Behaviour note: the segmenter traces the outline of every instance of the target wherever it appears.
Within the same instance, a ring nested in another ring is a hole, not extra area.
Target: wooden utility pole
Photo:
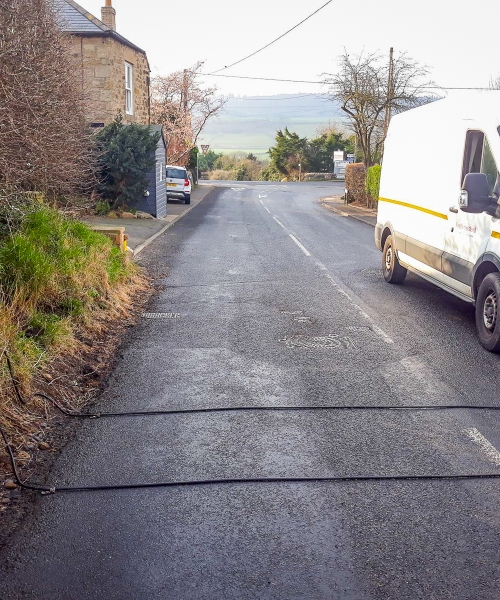
[[[388,77],[387,88],[387,102],[385,114],[384,133],[384,140],[387,135],[389,124],[391,119],[393,95],[394,95],[394,68],[393,49],[391,46],[390,50],[389,63]]]

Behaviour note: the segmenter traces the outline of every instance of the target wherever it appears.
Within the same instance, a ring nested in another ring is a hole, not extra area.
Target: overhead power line
[[[260,110],[266,108],[271,108],[279,110],[285,108],[297,109],[300,108],[307,108],[313,110],[318,110],[318,107],[310,104],[306,105],[307,104],[301,105],[288,104],[284,105],[278,105],[280,106],[272,105],[262,105],[246,106],[232,105],[227,108],[234,111],[246,109],[244,110]]]
[[[267,81],[286,82],[301,83],[325,85],[328,85],[328,82],[322,81],[300,80],[296,80],[275,78],[255,77],[231,75],[209,73],[202,75],[209,76],[254,80]],[[499,91],[497,90],[493,90],[489,87],[466,87],[444,86],[426,86],[418,89],[423,91],[426,90],[465,90],[488,91]]]
[[[291,99],[296,99],[306,97],[313,97],[311,96],[320,97],[325,97],[325,94],[311,93],[298,93],[298,94],[286,96],[261,96],[249,97],[245,96],[237,97],[232,97],[228,100],[233,101],[264,101],[262,100],[271,101],[279,101]]]
[[[219,74],[210,73],[202,75],[206,76],[211,76],[229,78],[233,78],[255,80],[273,81],[284,82],[302,83],[317,84],[322,84],[325,82],[317,81],[294,80],[288,79],[272,78],[256,77],[242,76]]]
[[[419,88],[422,90],[467,90],[488,91],[493,91],[491,88],[487,87],[456,87],[436,86],[427,86],[429,87]]]
[[[256,51],[233,63],[215,71],[211,73],[212,75],[224,70],[228,69],[252,57],[261,52],[275,43],[290,33],[315,15],[328,5],[334,1],[332,0],[328,0],[327,2],[296,25],[272,41]]]

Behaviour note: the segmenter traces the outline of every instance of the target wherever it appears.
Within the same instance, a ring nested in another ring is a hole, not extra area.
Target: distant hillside
[[[214,151],[233,152],[237,151],[252,152],[260,157],[264,157],[269,147],[274,144],[276,131],[286,127],[302,136],[314,137],[318,128],[331,122],[341,122],[344,118],[337,104],[330,101],[323,95],[304,94],[293,96],[283,94],[275,96],[231,98],[227,104],[223,115],[210,121],[203,133],[203,139],[199,142],[209,144]]]

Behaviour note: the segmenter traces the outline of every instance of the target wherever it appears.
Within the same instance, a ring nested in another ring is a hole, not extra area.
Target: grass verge
[[[40,205],[27,211],[15,230],[0,240],[0,422],[12,441],[21,466],[29,466],[37,449],[33,436],[48,419],[47,408],[41,401],[30,401],[29,406],[20,405],[16,398],[4,354],[8,352],[15,375],[26,398],[33,390],[51,386],[49,393],[58,397],[57,385],[52,385],[56,379],[64,378],[65,387],[59,390],[68,399],[80,405],[91,397],[92,385],[87,387],[84,395],[78,383],[77,371],[82,367],[85,375],[96,371],[89,363],[102,364],[103,347],[91,348],[117,320],[126,320],[134,306],[134,296],[148,288],[147,280],[119,249],[113,246],[111,240],[78,221],[67,218],[57,211]],[[8,473],[9,467],[4,448],[0,446],[0,473]]]

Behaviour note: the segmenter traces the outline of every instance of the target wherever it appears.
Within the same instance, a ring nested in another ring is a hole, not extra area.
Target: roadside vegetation
[[[115,184],[123,187],[124,180],[111,180],[113,162],[109,158],[121,138],[96,140],[85,120],[85,100],[78,68],[74,63],[66,36],[59,29],[47,0],[13,0],[3,7],[2,17],[0,24],[0,424],[12,442],[21,466],[29,463],[37,449],[31,438],[49,414],[48,407],[31,397],[32,391],[44,389],[57,398],[79,406],[89,399],[77,385],[84,370],[93,371],[89,365],[93,363],[101,366],[110,353],[103,339],[128,317],[138,294],[147,289],[147,281],[112,240],[83,224],[78,218],[93,209],[103,193]],[[134,164],[133,145],[121,167],[130,173],[125,189],[144,188],[139,176],[146,165]],[[0,444],[0,472],[6,473],[9,469],[5,448]],[[14,383],[29,402],[25,407],[17,397]],[[139,132],[130,127],[126,133],[150,136],[146,127]],[[129,197],[116,196],[116,201],[128,201]]]
[[[213,153],[214,156],[208,157],[210,161],[212,168],[209,172],[209,179],[214,180],[260,181],[265,179],[266,170],[269,165],[269,161],[258,160],[256,156],[252,154],[239,153],[225,154],[217,154]],[[204,161],[203,166],[209,161]]]
[[[100,199],[97,209],[98,213],[105,213],[111,209],[132,209],[147,187],[147,173],[155,166],[154,154],[160,137],[159,133],[152,132],[148,127],[136,124],[124,125],[122,115],[118,114],[114,122],[105,127],[95,138],[98,159],[96,167],[97,171],[98,185],[97,189]]]
[[[65,352],[76,347],[76,334],[80,326],[92,327],[92,316],[100,310],[114,311],[120,306],[116,293],[122,283],[134,275],[135,269],[118,247],[113,246],[111,240],[76,220],[66,217],[57,210],[44,206],[28,205],[14,230],[0,241],[0,337],[3,351],[8,353],[17,376],[28,386],[33,375],[34,365],[42,365],[63,348]],[[1,370],[3,377],[7,376],[5,362]]]
[[[383,152],[383,146],[391,116],[409,109],[432,101],[436,98],[429,94],[428,88],[433,84],[429,79],[429,69],[402,52],[394,56],[391,50],[390,60],[376,52],[365,52],[358,55],[349,54],[347,50],[339,59],[337,72],[327,76],[324,82],[329,88],[331,100],[340,105],[341,110],[345,113],[350,131],[354,134],[362,155],[362,160],[367,168],[380,162]]]
[[[333,152],[339,150],[350,153],[354,152],[354,142],[341,128],[334,125],[330,125],[318,130],[317,137],[310,140],[305,137],[301,137],[296,133],[290,132],[286,127],[284,131],[279,130],[276,135],[276,144],[269,149],[270,161],[268,173],[268,179],[273,180],[285,178],[295,181],[299,179],[299,173],[333,173],[334,169]]]
[[[71,356],[77,366],[86,338],[99,337],[109,322],[128,313],[134,294],[144,287],[144,281],[134,266],[110,239],[79,222],[44,204],[19,202],[15,221],[2,221],[4,235],[0,238],[0,423],[15,441],[22,442],[22,434],[29,434],[36,425],[36,420],[26,418],[25,408],[18,404],[6,358],[10,358],[14,379],[28,398],[33,388],[39,389],[43,375],[62,354],[67,362]],[[27,408],[31,412],[36,406],[36,402]]]
[[[299,177],[299,163],[302,174],[309,172],[321,175],[327,173],[332,174],[334,169],[333,152],[338,149],[347,152],[354,152],[353,138],[348,136],[341,128],[333,125],[329,125],[318,130],[316,137],[310,140],[306,137],[300,137],[297,133],[287,130],[278,130],[276,134],[276,144],[268,150],[269,160],[259,160],[254,154],[236,153],[229,154],[217,153],[211,150],[205,155],[199,155],[200,171],[213,180],[280,181],[284,179],[292,181],[297,181]]]

